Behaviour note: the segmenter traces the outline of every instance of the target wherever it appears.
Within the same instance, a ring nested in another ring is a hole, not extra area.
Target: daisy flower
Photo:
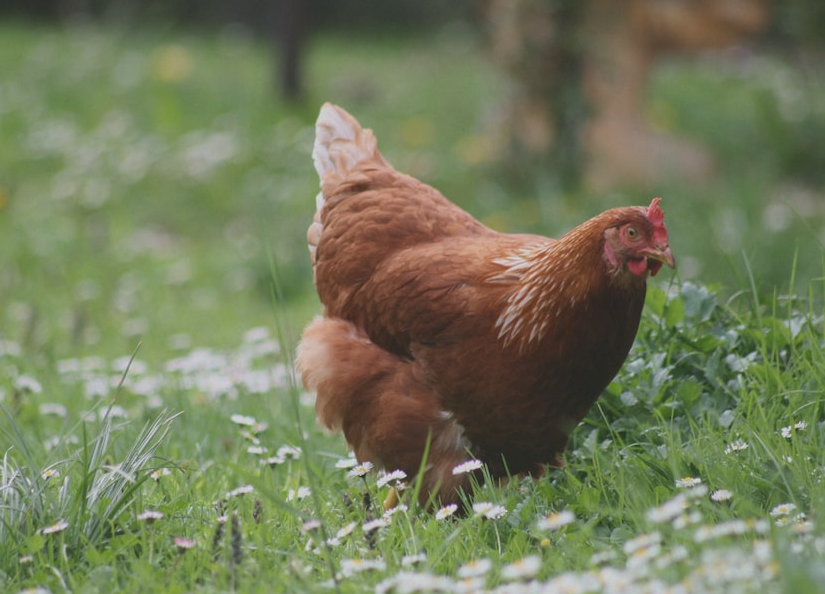
[[[351,534],[357,525],[355,522],[351,522],[346,525],[337,531],[335,538],[342,539]]]
[[[300,458],[302,451],[300,448],[294,446],[288,445],[284,445],[279,447],[276,453],[277,456],[286,459],[291,458],[296,460]]]
[[[662,522],[668,522],[680,516],[689,505],[687,498],[684,494],[680,493],[674,497],[659,506],[647,510],[646,515],[648,520],[655,523]]]
[[[161,477],[170,475],[172,471],[168,468],[163,468],[157,469],[151,472],[150,477],[158,482]]]
[[[701,484],[702,482],[701,478],[695,477],[684,477],[675,481],[676,487],[683,488],[690,488],[695,487]]]
[[[623,549],[626,555],[632,555],[636,552],[642,549],[647,549],[655,545],[660,545],[662,538],[660,532],[654,532],[650,533],[644,534],[624,542]]]
[[[392,522],[387,518],[382,516],[382,517],[367,522],[362,525],[362,530],[365,534],[381,528],[389,526]]]
[[[43,528],[38,531],[42,534],[45,535],[53,534],[61,532],[65,530],[69,527],[69,523],[65,520],[61,520],[56,523],[52,525]]]
[[[377,559],[343,559],[341,562],[341,574],[344,576],[350,576],[360,572],[372,570],[379,571],[384,571],[386,568],[386,564],[383,560]]]
[[[259,462],[262,465],[267,465],[273,467],[283,464],[286,460],[282,457],[276,455],[261,459]]]
[[[447,518],[451,516],[456,512],[458,508],[457,504],[448,504],[437,511],[435,515],[436,520],[442,520]]]
[[[537,523],[537,528],[542,531],[555,531],[563,527],[573,523],[576,519],[575,514],[569,510],[564,510],[552,513],[540,519]]]
[[[749,445],[748,443],[741,440],[736,440],[727,446],[724,451],[727,455],[748,449]]]
[[[507,580],[524,579],[533,578],[539,571],[541,567],[541,557],[537,555],[529,555],[506,565],[502,568],[501,573],[502,578]]]
[[[293,489],[289,489],[286,500],[289,501],[297,500],[301,500],[309,496],[311,492],[309,488],[305,486],[300,486],[297,490]]]
[[[174,537],[173,541],[179,552],[182,553],[196,546],[196,541],[180,537]]]
[[[726,501],[730,500],[733,496],[732,492],[726,489],[718,489],[712,493],[710,497],[713,501],[720,502]]]
[[[374,465],[369,461],[365,461],[351,468],[347,474],[348,477],[363,477],[373,469]]]
[[[225,498],[229,499],[241,496],[250,493],[254,491],[254,487],[251,485],[244,485],[234,489],[226,493]]]
[[[418,564],[426,562],[427,559],[425,554],[421,553],[416,554],[406,555],[402,557],[401,562],[401,567],[409,567]]]
[[[247,453],[254,455],[262,455],[266,453],[267,449],[266,447],[258,445],[251,445],[247,447]]]
[[[402,470],[398,469],[390,473],[386,473],[379,477],[376,482],[377,487],[381,488],[389,484],[393,483],[397,483],[402,481],[407,478],[406,473]]]
[[[162,512],[154,510],[147,510],[137,515],[137,520],[141,521],[145,521],[150,524],[155,521],[160,520],[164,518],[164,514]]]
[[[792,503],[784,503],[774,507],[769,514],[773,517],[782,516],[788,516],[796,509],[796,505]]]
[[[358,463],[357,459],[353,456],[351,456],[346,458],[342,458],[336,461],[335,467],[341,469],[349,469],[355,467]]]
[[[491,519],[492,520],[500,518],[506,515],[507,511],[505,507],[488,502],[478,502],[473,504],[472,508],[476,516],[481,516],[487,519]]]
[[[47,480],[51,478],[55,478],[60,476],[60,472],[56,469],[51,468],[44,470],[41,474],[41,478]]]
[[[479,460],[475,459],[471,459],[464,462],[456,466],[452,470],[452,474],[455,475],[463,474],[475,471],[483,467],[483,462]]]
[[[458,568],[457,574],[459,578],[464,578],[479,577],[488,573],[492,567],[492,561],[486,557],[467,562]]]
[[[230,417],[230,421],[240,426],[252,427],[256,425],[257,421],[254,417],[245,415],[237,414],[232,414]]]
[[[320,528],[322,525],[321,521],[317,520],[318,519],[314,519],[306,522],[302,525],[301,530],[302,533],[307,533]]]
[[[792,425],[781,428],[781,434],[784,438],[789,439],[793,436],[794,430],[799,431],[805,430],[807,426],[807,421],[800,421]]]

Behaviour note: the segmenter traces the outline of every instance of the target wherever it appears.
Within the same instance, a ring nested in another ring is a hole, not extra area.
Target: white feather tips
[[[374,156],[376,146],[375,139],[371,131],[362,129],[358,122],[352,116],[342,109],[330,103],[325,103],[321,109],[316,124],[316,136],[312,154],[314,165],[319,176],[322,181],[327,173],[332,172],[342,174],[354,168],[357,164]]]

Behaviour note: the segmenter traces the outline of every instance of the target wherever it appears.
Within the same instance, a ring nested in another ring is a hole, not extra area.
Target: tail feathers
[[[377,142],[372,130],[362,128],[355,118],[341,108],[330,103],[325,103],[321,109],[316,124],[316,136],[312,155],[315,168],[320,178],[322,189],[316,197],[316,210],[313,222],[309,227],[307,237],[311,260],[313,267],[316,261],[316,252],[323,230],[321,212],[326,200],[324,189],[336,188],[343,182],[347,175],[365,161],[371,161],[391,169],[390,165],[385,161],[377,149]]]
[[[312,154],[315,167],[322,182],[330,172],[343,176],[364,161],[374,159],[384,162],[377,148],[377,142],[371,130],[362,128],[355,118],[341,108],[330,103],[325,103],[322,107],[316,123],[316,137]]]
[[[467,448],[469,444],[464,437],[462,427],[446,412],[441,409],[436,395],[416,378],[411,366],[373,343],[351,323],[340,319],[317,318],[305,329],[297,354],[296,365],[306,388],[317,392],[316,414],[321,425],[331,431],[343,431],[348,443],[360,461],[369,461],[389,471],[401,468],[412,478],[418,471],[429,440],[428,467],[424,475],[420,499],[424,504],[431,495],[443,503],[458,502],[460,489],[469,487],[467,475],[452,475],[452,468],[468,458]]]

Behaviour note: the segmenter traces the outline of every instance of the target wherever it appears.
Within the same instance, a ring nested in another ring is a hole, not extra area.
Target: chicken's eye
[[[628,240],[635,241],[639,236],[639,232],[634,226],[630,225],[626,227],[625,234]]]

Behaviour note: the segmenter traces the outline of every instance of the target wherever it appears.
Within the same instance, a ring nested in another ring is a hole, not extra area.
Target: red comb
[[[662,199],[658,197],[653,199],[648,209],[647,215],[649,220],[656,226],[663,225],[664,221],[664,213],[659,206]]]
[[[667,243],[668,240],[666,228],[664,224],[664,213],[659,206],[661,198],[657,197],[652,200],[647,212],[647,216],[649,220],[653,225],[654,229],[654,241],[657,243]]]

